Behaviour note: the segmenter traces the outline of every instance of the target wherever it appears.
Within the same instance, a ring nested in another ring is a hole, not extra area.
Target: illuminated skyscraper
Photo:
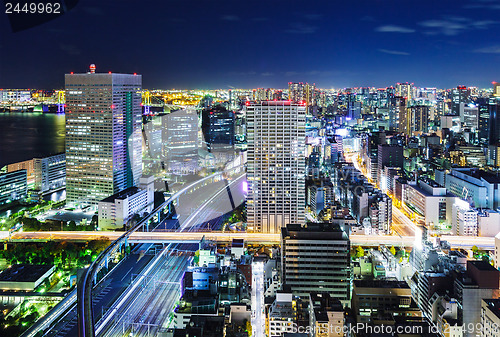
[[[415,88],[412,82],[411,84],[407,82],[405,83],[397,83],[396,86],[396,93],[394,93],[398,96],[404,97],[405,98],[407,102],[411,102],[414,99],[415,95]]]
[[[395,113],[397,113],[398,123],[397,121],[398,131],[400,133],[402,133],[408,136],[411,134],[411,116],[408,110],[406,100],[404,97],[396,97],[396,102]]]
[[[464,86],[459,86],[455,89],[452,89],[451,96],[451,113],[454,115],[459,115],[460,113],[460,104],[462,103],[466,104],[470,103],[470,89]]]
[[[195,110],[187,110],[177,110],[166,115],[163,119],[163,135],[164,153],[167,161],[166,165],[169,171],[179,174],[195,173],[198,168],[198,158],[199,136],[198,116]]]
[[[280,228],[290,223],[304,223],[305,193],[305,124],[306,108],[305,104],[295,104],[288,101],[263,101],[258,103],[252,103],[247,106],[247,124],[248,152],[247,175],[249,183],[249,191],[247,201],[248,229],[253,231],[267,233],[280,233]]]
[[[289,82],[288,85],[289,85],[288,94],[289,100],[293,101],[294,102],[301,102],[306,99],[304,98],[306,97],[304,84],[301,82],[297,83]]]
[[[142,79],[141,75],[94,73],[91,68],[91,72],[84,74],[65,74],[66,94],[66,148],[67,202],[85,205],[96,205],[101,200],[127,188],[137,185],[142,172],[141,123],[141,95]]]

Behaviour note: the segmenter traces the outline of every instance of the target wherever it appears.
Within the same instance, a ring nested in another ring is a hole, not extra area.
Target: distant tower
[[[95,64],[91,64],[90,67],[90,73],[93,74],[95,73],[96,68]]]

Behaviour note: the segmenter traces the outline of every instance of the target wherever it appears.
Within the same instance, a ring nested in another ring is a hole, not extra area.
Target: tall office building
[[[194,173],[198,168],[199,128],[199,122],[198,115],[195,110],[189,109],[185,110],[178,110],[170,113],[163,117],[163,150],[166,160],[164,164],[168,170],[176,174],[183,174]]]
[[[461,125],[462,129],[467,128],[471,128],[474,132],[478,129],[479,123],[479,107],[475,104],[471,103],[467,104],[463,103],[460,103],[459,112]]]
[[[384,171],[386,167],[394,167],[403,168],[404,162],[403,150],[404,150],[403,146],[396,145],[382,144],[378,144],[378,154],[377,177],[378,186],[382,186],[382,178]]]
[[[413,134],[413,132],[418,132],[427,133],[429,130],[429,110],[430,112],[429,106],[419,105],[411,106],[407,111],[411,114],[410,125],[410,130]]]
[[[141,98],[142,76],[138,75],[106,73],[95,73],[95,67],[85,74],[65,74],[66,94],[66,148],[67,202],[82,205],[96,205],[101,200],[127,188],[137,185],[142,172],[141,123]]]
[[[301,82],[297,83],[289,82],[288,94],[289,100],[290,100],[294,102],[301,102],[305,100],[306,96],[306,89],[303,83]]]
[[[495,145],[500,143],[500,96],[492,96],[489,100],[489,145]]]
[[[350,249],[349,232],[338,224],[328,223],[309,223],[304,226],[297,224],[289,224],[281,230],[281,246],[282,250],[281,259],[281,267],[283,285],[290,287],[294,295],[306,298],[313,292],[322,292],[329,293],[331,297],[340,300],[343,305],[350,305],[351,284]]]
[[[452,89],[451,96],[451,113],[454,115],[458,116],[460,113],[460,104],[462,103],[466,104],[470,103],[470,89],[465,86],[459,86],[455,89]]]
[[[249,186],[247,201],[247,215],[248,229],[255,232],[274,233],[279,233],[281,228],[288,223],[300,223],[304,222],[305,192],[305,121],[306,108],[305,104],[295,104],[288,101],[263,101],[256,103],[251,103],[246,106],[248,147],[247,162],[247,175]]]
[[[396,97],[396,111],[398,116],[397,129],[399,133],[403,133],[407,136],[411,136],[411,112],[407,107],[406,102],[406,98],[404,97]]]
[[[397,83],[396,86],[396,93],[394,93],[398,96],[404,97],[407,101],[407,102],[411,102],[414,99],[415,95],[415,88],[413,84],[414,83],[410,83],[407,82],[403,83]]]

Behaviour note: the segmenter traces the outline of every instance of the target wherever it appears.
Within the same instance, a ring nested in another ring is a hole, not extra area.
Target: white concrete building
[[[479,212],[478,217],[478,235],[484,237],[493,237],[497,235],[500,231],[500,213],[497,211],[486,209]]]
[[[445,175],[445,185],[448,191],[469,202],[476,208],[484,208],[495,209],[500,207],[500,176],[481,170],[473,168],[452,168],[451,172]]]
[[[452,231],[455,235],[472,236],[478,236],[478,211],[470,207],[468,203],[462,200],[458,199],[453,205],[452,224]]]
[[[294,328],[295,318],[295,312],[293,304],[293,297],[291,293],[278,292],[276,294],[276,298],[272,305],[269,308],[267,319],[268,325],[267,323],[268,328],[267,335],[270,337],[280,337],[287,333],[292,333]]]
[[[446,188],[441,187],[433,181],[421,181],[417,184],[408,184],[403,186],[403,206],[406,211],[414,216],[421,225],[427,226],[432,230],[439,230],[441,224],[451,225],[452,221],[452,206],[456,198],[447,192]]]
[[[135,214],[144,215],[144,213],[152,211],[154,206],[154,176],[140,178],[141,188],[131,187],[100,201],[98,204],[98,224],[101,229],[105,229],[112,230],[121,227],[129,222]]]
[[[481,302],[481,337],[496,337],[500,335],[500,299],[482,299]]]

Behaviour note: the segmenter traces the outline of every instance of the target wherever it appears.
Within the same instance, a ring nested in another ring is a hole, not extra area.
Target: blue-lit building
[[[490,98],[489,105],[489,145],[495,145],[500,143],[500,97],[495,96]]]
[[[16,171],[5,173],[0,174],[0,205],[25,198],[27,194],[27,171],[24,169]]]
[[[233,111],[229,111],[223,107],[218,106],[211,109],[206,109],[202,111],[202,129],[205,143],[209,152],[215,149],[233,149],[235,138],[235,114]]]

